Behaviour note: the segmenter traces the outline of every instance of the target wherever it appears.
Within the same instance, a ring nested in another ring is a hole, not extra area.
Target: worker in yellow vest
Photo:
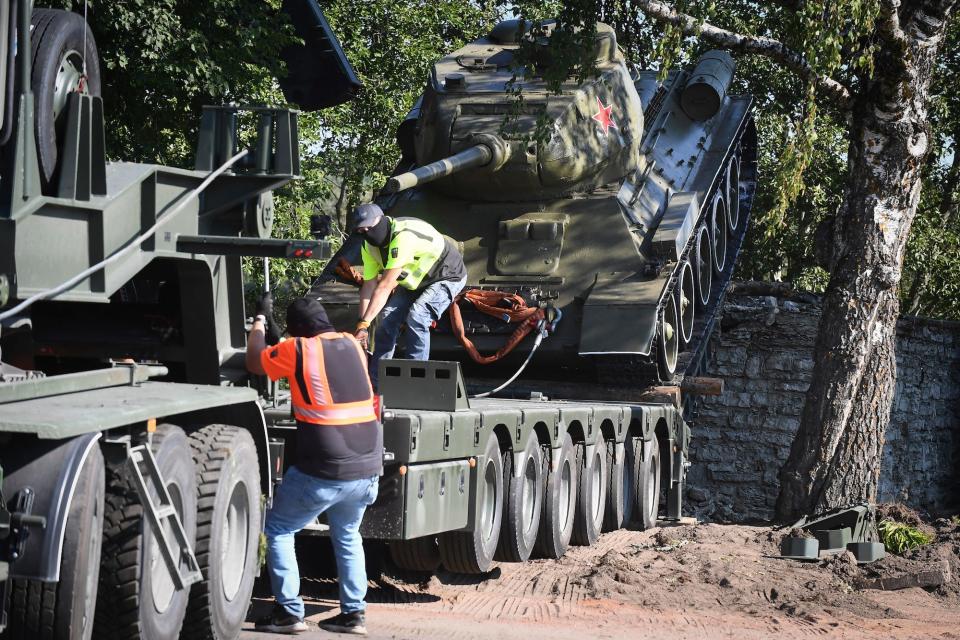
[[[430,354],[430,328],[455,299],[466,283],[467,274],[462,256],[453,244],[428,223],[413,217],[388,217],[377,204],[362,204],[354,211],[354,229],[362,238],[363,283],[360,290],[359,319],[354,336],[367,348],[370,323],[380,315],[369,371],[373,386],[377,388],[377,369],[380,358],[392,358],[402,324],[407,324],[406,355],[410,359],[427,360]]]

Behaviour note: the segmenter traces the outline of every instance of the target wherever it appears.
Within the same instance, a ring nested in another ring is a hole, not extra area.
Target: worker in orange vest
[[[320,301],[306,297],[295,300],[287,309],[287,333],[292,337],[268,348],[265,337],[267,325],[272,321],[272,300],[262,302],[247,341],[246,366],[253,373],[269,376],[273,381],[285,376],[290,384],[294,416],[297,423],[297,460],[286,472],[267,514],[266,525],[268,569],[276,601],[272,614],[256,621],[256,630],[289,634],[306,631],[303,601],[299,595],[300,579],[294,548],[294,535],[326,512],[338,568],[341,613],[319,624],[327,631],[365,635],[365,599],[367,588],[364,554],[359,528],[366,508],[376,500],[383,459],[382,430],[375,411],[373,390],[368,376],[366,355],[353,335],[335,332]]]

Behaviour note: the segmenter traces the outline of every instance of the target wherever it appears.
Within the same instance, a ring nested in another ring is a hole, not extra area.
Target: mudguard
[[[0,453],[0,464],[4,468],[3,495],[11,512],[15,510],[19,493],[28,487],[35,494],[31,515],[46,517],[46,527],[30,527],[26,529],[23,553],[17,559],[3,558],[10,561],[9,577],[55,582],[59,580],[61,557],[67,519],[81,470],[85,461],[100,437],[100,432],[84,434],[68,440],[45,440],[26,437],[18,440],[15,446],[5,446]]]

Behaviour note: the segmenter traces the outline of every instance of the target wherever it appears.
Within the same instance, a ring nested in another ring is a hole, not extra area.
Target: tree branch
[[[906,49],[909,43],[907,37],[900,24],[899,9],[901,4],[900,0],[881,0],[880,5],[880,20],[878,26],[880,31],[885,37],[898,45],[901,49]]]
[[[702,23],[692,16],[678,12],[669,6],[655,0],[639,0],[638,4],[649,16],[659,21],[673,24],[681,28],[686,35],[697,35],[713,43],[730,50],[764,56],[795,72],[804,79],[814,79],[818,89],[845,109],[851,102],[851,93],[845,85],[831,78],[817,75],[802,55],[776,40],[762,36],[745,35],[717,27],[708,23]]]

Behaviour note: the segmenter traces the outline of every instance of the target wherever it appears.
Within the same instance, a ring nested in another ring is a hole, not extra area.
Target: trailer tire
[[[607,478],[608,482],[607,486],[605,511],[602,531],[606,532],[618,530],[622,527],[626,520],[624,516],[626,503],[626,489],[629,485],[628,480],[624,472],[626,465],[622,462],[616,463],[616,442],[612,440],[605,442],[606,465],[608,470]]]
[[[196,472],[198,495],[197,530],[195,553],[204,579],[192,586],[181,637],[185,640],[224,640],[236,638],[245,619],[257,571],[259,535],[261,519],[259,462],[255,442],[248,430],[228,425],[210,425],[190,434],[189,440]]]
[[[576,457],[578,465],[578,495],[572,539],[573,544],[581,546],[590,546],[596,542],[601,532],[605,513],[607,485],[609,481],[607,476],[606,451],[599,444],[595,446],[588,459],[586,455],[587,448],[585,444],[576,444]]]
[[[439,550],[443,565],[448,571],[466,574],[478,574],[487,572],[491,567],[498,544],[502,517],[504,493],[502,460],[498,438],[491,432],[482,458],[478,460],[477,477],[478,484],[475,505],[473,530],[468,532],[456,531],[443,533],[438,538]]]
[[[441,566],[441,559],[436,536],[425,536],[406,540],[397,540],[389,542],[389,550],[392,561],[398,568],[409,571],[424,572],[434,572]]]
[[[32,31],[31,36],[33,64],[31,82],[31,88],[35,97],[35,131],[41,180],[45,186],[52,182],[57,168],[59,154],[58,129],[62,133],[65,122],[64,100],[71,87],[62,85],[58,92],[57,85],[66,82],[72,84],[78,81],[76,64],[82,62],[86,69],[86,78],[83,84],[85,93],[99,97],[101,87],[98,51],[91,31],[82,16],[73,12],[39,8],[33,10],[31,17]]]
[[[531,433],[521,456],[521,474],[518,479],[504,464],[505,487],[504,512],[499,544],[496,558],[503,561],[514,562],[523,562],[529,559],[537,539],[543,501],[543,453],[535,433]]]
[[[641,529],[649,529],[655,526],[659,509],[660,495],[660,455],[659,442],[655,433],[651,440],[643,443],[642,455],[636,457],[636,503],[638,511],[638,523]]]
[[[2,637],[9,640],[90,640],[93,632],[100,560],[104,509],[104,459],[99,447],[94,443],[80,473],[66,523],[60,567],[60,580],[56,583],[16,579],[11,581],[11,614],[6,632]]]
[[[121,465],[107,465],[107,490],[102,558],[95,630],[96,640],[177,640],[187,608],[189,589],[171,592],[165,564],[159,554],[153,555],[155,539],[144,512],[129,463],[125,461]],[[152,451],[167,485],[182,520],[187,539],[193,544],[196,532],[197,496],[195,471],[187,435],[178,427],[167,423],[158,427],[153,437]]]
[[[573,443],[569,433],[565,433],[560,446],[553,454],[557,456],[556,470],[549,470],[544,479],[545,495],[536,548],[539,555],[548,558],[559,559],[566,552],[572,534],[577,501],[577,480],[576,476],[577,466]],[[550,464],[549,460],[545,458],[545,463]]]

